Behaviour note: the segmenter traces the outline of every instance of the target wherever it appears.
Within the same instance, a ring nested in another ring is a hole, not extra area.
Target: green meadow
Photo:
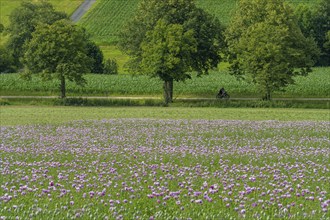
[[[45,124],[60,124],[80,120],[97,120],[117,118],[142,118],[165,119],[187,119],[192,120],[196,119],[215,120],[253,120],[257,121],[268,120],[291,121],[330,121],[330,114],[329,110],[315,109],[266,109],[260,108],[256,109],[252,108],[195,108],[173,107],[166,108],[160,107],[114,107],[110,108],[104,107],[76,107],[22,106],[0,106],[0,125],[3,126],[22,125]]]

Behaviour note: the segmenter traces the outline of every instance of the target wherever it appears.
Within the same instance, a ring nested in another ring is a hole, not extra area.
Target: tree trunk
[[[266,92],[266,93],[264,97],[263,96],[263,100],[270,101],[271,99],[271,90],[267,85]]]
[[[61,82],[60,86],[61,96],[62,99],[66,97],[66,87],[65,76],[61,76]]]
[[[172,103],[173,99],[173,79],[169,79],[171,80],[165,80],[163,86],[163,92],[164,100],[166,105],[170,103]]]

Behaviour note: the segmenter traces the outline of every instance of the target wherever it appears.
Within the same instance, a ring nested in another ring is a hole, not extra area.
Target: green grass
[[[6,26],[9,25],[9,16],[12,11],[16,8],[20,6],[21,2],[23,2],[23,0],[0,0],[0,22]],[[84,0],[48,0],[52,5],[53,3],[54,8],[59,11],[63,11],[70,15],[76,10],[83,1]],[[33,2],[37,2],[41,0],[33,0]]]
[[[117,46],[113,45],[101,45],[100,48],[103,54],[104,58],[104,60],[111,59],[115,59],[118,65],[118,72],[121,73],[126,73],[127,71],[124,67],[125,63],[129,60],[129,56],[127,55],[117,48]]]
[[[150,78],[149,76],[141,75],[132,76],[123,74],[115,75],[102,75],[86,74],[87,85],[83,87],[78,86],[71,82],[67,82],[67,96],[151,96],[162,97],[162,81],[157,78]],[[220,88],[223,87],[228,91],[232,98],[249,97],[263,97],[258,92],[256,86],[243,81],[238,81],[224,70],[222,71],[215,71],[207,75],[200,77],[194,77],[190,80],[183,82],[174,82],[174,98],[187,97],[204,97],[213,98]],[[285,92],[278,92],[274,93],[274,97],[307,98],[309,97],[326,98],[330,96],[330,67],[325,68],[314,68],[314,70],[308,77],[296,77],[296,85],[290,85]],[[0,74],[0,92],[2,96],[9,95],[36,95],[40,96],[51,95],[59,95],[59,81],[43,81],[36,77],[32,78],[32,81],[27,81],[20,79],[19,74]]]
[[[96,120],[116,118],[144,118],[167,119],[203,119],[212,120],[216,119],[237,120],[270,120],[293,121],[301,121],[305,120],[314,121],[330,121],[330,110],[302,109],[261,109],[243,108],[239,109],[235,108],[191,108],[171,107],[167,108],[159,107],[115,107],[111,108],[101,107],[44,107],[22,106],[18,107],[8,106],[2,106],[0,109],[0,126],[15,125],[42,124],[58,124],[78,120],[87,120],[91,119]]]

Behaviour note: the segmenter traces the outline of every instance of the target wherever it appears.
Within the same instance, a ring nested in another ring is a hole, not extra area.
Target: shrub
[[[9,105],[10,105],[9,101],[6,99],[4,99],[0,98],[0,106]]]
[[[107,59],[104,63],[103,72],[105,74],[111,74],[113,75],[118,74],[118,65],[115,59],[109,59],[111,58]]]
[[[13,56],[12,55],[5,46],[0,46],[0,73],[4,73],[15,72],[16,70]]]

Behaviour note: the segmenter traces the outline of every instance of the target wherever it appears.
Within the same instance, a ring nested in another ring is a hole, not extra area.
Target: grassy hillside
[[[0,0],[0,19],[1,23],[5,25],[5,26],[9,24],[9,16],[13,9],[19,6],[23,0]],[[57,11],[64,11],[69,14],[69,15],[73,13],[77,8],[84,0],[49,0],[47,1],[53,4]],[[33,2],[37,2],[42,0],[30,0]]]
[[[105,58],[112,58],[116,59],[119,67],[119,72],[121,73],[125,72],[123,65],[128,59],[128,57],[120,51],[113,45],[118,39],[118,33],[126,22],[132,18],[140,0],[98,0],[94,5],[92,10],[89,11],[85,17],[83,17],[79,24],[85,27],[91,33],[93,38],[98,44],[102,45],[101,49],[102,49]],[[210,13],[216,15],[224,24],[228,24],[232,14],[239,0],[196,0],[196,4]],[[309,5],[312,7],[316,4],[318,0],[287,0],[294,5],[301,4],[301,3]]]
[[[96,6],[84,17],[82,19],[79,23],[87,29],[93,36],[94,40],[101,44],[105,42],[111,42],[117,39],[117,33],[127,21],[133,16],[135,11],[137,8],[139,0],[102,0],[96,2]]]
[[[117,35],[120,30],[125,23],[133,16],[138,4],[141,0],[100,0],[96,2],[96,6],[81,20],[80,24],[85,27],[93,35],[94,39],[100,44],[111,44],[112,42],[117,40]],[[230,20],[231,15],[237,4],[239,0],[196,0],[196,5],[215,15],[226,25]],[[319,2],[316,0],[286,0],[294,5],[302,3],[309,5],[312,7]]]
[[[80,24],[87,28],[88,31],[93,34],[94,40],[100,44],[104,44],[111,43],[117,40],[117,34],[125,23],[132,18],[140,0],[99,0],[97,4],[93,10],[92,10],[81,20]],[[210,13],[215,14],[219,17],[219,19],[225,23],[229,23],[230,15],[232,10],[235,6],[238,0],[197,0],[196,2],[199,7],[204,8],[210,12]]]
[[[127,21],[132,18],[140,0],[98,0],[93,6],[91,10],[83,17],[79,24],[85,27],[91,34],[94,40],[100,45],[106,59],[107,58],[115,58],[119,65],[119,72],[121,73],[125,72],[123,66],[126,61],[127,61],[128,57],[119,51],[113,44],[118,38],[117,35],[120,30]],[[226,24],[229,22],[231,15],[237,4],[238,0],[196,0],[196,5],[217,16],[218,16],[221,21]],[[24,0],[0,0],[0,15],[1,23],[8,25],[8,17],[11,11],[20,4]],[[47,0],[52,3],[57,10],[63,10],[69,14],[72,14],[75,9],[84,1],[82,0]],[[318,0],[287,0],[295,5],[302,3],[312,6],[317,4]],[[7,39],[3,35],[0,40],[0,45]],[[35,2],[40,0],[31,0]]]
[[[89,32],[92,33],[94,40],[101,44],[110,44],[118,39],[117,35],[125,23],[133,17],[138,5],[141,0],[101,0],[97,2],[97,5],[79,22],[82,26],[86,27]],[[219,17],[220,20],[224,23],[228,23],[230,18],[231,12],[235,7],[237,0],[196,0],[196,4],[200,7]]]
[[[9,16],[10,14],[15,8],[20,6],[21,2],[25,1],[23,0],[0,0],[0,23],[2,23],[5,27],[9,25]],[[54,5],[55,9],[59,11],[63,11],[70,15],[75,11],[84,0],[49,0],[47,1]],[[0,34],[0,45],[4,44],[7,40],[8,39],[8,35],[2,34]],[[38,2],[42,0],[40,0],[30,0],[33,2]]]

